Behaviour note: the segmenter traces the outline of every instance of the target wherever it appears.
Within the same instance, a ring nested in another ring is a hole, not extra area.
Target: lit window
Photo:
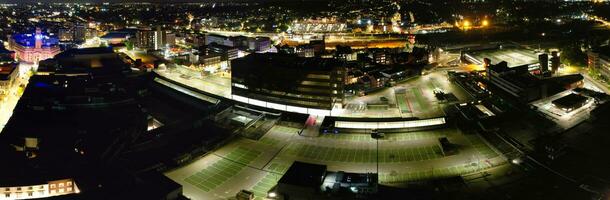
[[[52,184],[51,183],[50,188],[55,188],[56,185],[54,184]]]
[[[69,187],[65,189],[67,190],[65,191],[71,192],[73,190],[71,189],[73,188]]]
[[[59,183],[58,187],[64,187],[64,183]]]
[[[66,182],[67,187],[68,186],[71,186],[73,184],[71,183],[73,182],[70,181]]]

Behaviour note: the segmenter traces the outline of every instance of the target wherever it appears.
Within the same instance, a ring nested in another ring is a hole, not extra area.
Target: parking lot
[[[430,139],[434,139],[442,137],[446,137],[453,134],[451,130],[440,129],[433,131],[418,131],[402,133],[392,133],[386,134],[384,139],[381,141],[406,141],[417,140]],[[319,136],[322,138],[328,139],[343,140],[352,141],[371,142],[375,142],[375,139],[371,138],[370,134],[325,134]]]
[[[264,199],[267,193],[277,182],[294,161],[301,161],[328,165],[329,170],[336,171],[340,170],[352,172],[370,172],[375,170],[375,165],[379,158],[380,183],[396,183],[408,181],[414,181],[459,175],[480,171],[505,163],[504,159],[487,146],[477,135],[466,135],[454,128],[446,128],[434,130],[398,133],[388,133],[385,138],[379,140],[379,157],[377,157],[377,142],[367,134],[338,134],[322,135],[318,137],[302,137],[297,134],[298,129],[279,125],[275,125],[269,132],[257,141],[241,138],[205,157],[200,160],[210,159],[214,160],[202,163],[197,161],[178,170],[167,174],[171,178],[189,186],[185,188],[185,195],[192,197],[200,197],[208,199],[224,199],[234,196],[237,191],[244,189],[252,191],[258,199]],[[441,137],[445,137],[462,148],[456,155],[444,156],[437,141]]]
[[[340,116],[348,116],[357,117],[361,116],[372,117],[410,117],[427,118],[444,116],[442,109],[449,102],[466,102],[470,100],[470,96],[458,86],[451,83],[450,82],[445,71],[435,71],[428,74],[401,82],[392,87],[379,90],[363,96],[350,96],[346,97],[346,106],[342,109],[332,110]],[[446,98],[439,98],[435,95],[435,91],[444,93]]]
[[[222,159],[194,174],[185,179],[186,182],[191,184],[206,192],[211,190],[222,184],[226,181],[232,177],[236,175],[246,166],[258,156],[261,152],[240,147],[236,149],[227,155],[225,159]]]

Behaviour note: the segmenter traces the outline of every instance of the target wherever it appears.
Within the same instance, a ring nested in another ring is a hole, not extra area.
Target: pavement
[[[9,90],[9,94],[6,95],[0,102],[0,131],[3,129],[13,113],[13,110],[17,104],[23,92],[19,92],[20,88],[20,85],[27,85],[31,74],[28,73],[31,68],[37,68],[37,65],[25,63],[19,63],[19,73],[15,82]]]
[[[241,188],[253,191],[258,199],[262,199],[271,188],[294,161],[301,161],[327,165],[329,171],[368,172],[376,172],[376,160],[379,159],[380,183],[387,184],[423,180],[480,172],[506,164],[506,160],[483,142],[477,135],[465,134],[454,128],[447,128],[435,130],[386,134],[386,138],[379,140],[379,157],[377,157],[377,141],[364,134],[352,134],[322,135],[318,137],[304,137],[297,134],[300,129],[276,125],[257,141],[241,138],[185,166],[166,173],[166,175],[184,186],[184,194],[194,199],[225,199],[233,197]],[[456,155],[443,155],[438,144],[438,137],[447,137],[450,142],[460,147]]]

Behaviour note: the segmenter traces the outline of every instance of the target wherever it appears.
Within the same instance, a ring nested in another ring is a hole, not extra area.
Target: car
[[[372,134],[371,132],[371,137],[375,139],[381,139],[385,137],[385,134],[383,133],[378,132],[377,130],[373,130]]]
[[[179,76],[184,79],[188,79],[187,80],[191,78],[191,76],[183,74]]]
[[[236,199],[239,200],[249,200],[254,199],[254,193],[251,191],[246,190],[242,190],[236,194]]]

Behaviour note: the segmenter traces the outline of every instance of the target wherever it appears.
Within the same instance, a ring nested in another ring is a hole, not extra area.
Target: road
[[[21,89],[20,86],[22,85],[26,86],[28,84],[29,78],[32,75],[28,72],[33,68],[35,68],[38,66],[36,65],[24,63],[19,63],[19,69],[17,78],[15,82],[9,90],[9,94],[3,98],[0,102],[0,132],[2,128],[3,129],[13,113],[13,110],[17,104],[22,94],[22,90],[26,88]]]

